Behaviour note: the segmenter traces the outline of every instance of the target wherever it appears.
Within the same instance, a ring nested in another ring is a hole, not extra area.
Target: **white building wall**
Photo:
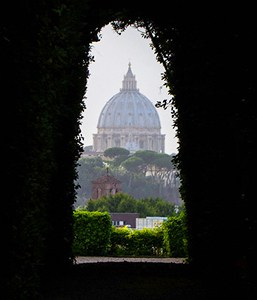
[[[167,220],[167,217],[148,217],[144,218],[136,218],[136,229],[141,229],[148,228],[152,229],[158,227],[166,220]]]

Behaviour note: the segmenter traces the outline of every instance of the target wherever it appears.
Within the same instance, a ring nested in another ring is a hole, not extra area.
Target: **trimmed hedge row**
[[[187,257],[188,255],[188,246],[187,227],[185,214],[186,213],[182,212],[178,215],[180,216],[172,217],[168,218],[168,219],[163,225],[163,232],[164,232],[163,236],[164,240],[163,239],[164,246],[167,252],[167,255],[173,257]]]
[[[95,255],[108,256],[160,256],[183,257],[187,257],[187,239],[186,232],[185,215],[181,213],[179,216],[170,217],[161,227],[152,229],[135,230],[124,227],[120,228],[117,228],[111,225],[111,218],[108,212],[90,212],[81,210],[74,212],[74,234],[73,251],[75,256],[90,256]]]
[[[107,255],[107,248],[110,242],[111,230],[112,229],[111,218],[108,213],[81,211],[75,211],[73,215],[74,217],[74,223],[73,228],[74,232],[73,251],[74,255],[88,256],[93,255]]]
[[[111,238],[110,242],[109,255],[116,256],[164,256],[167,251],[165,251],[163,241],[163,232],[162,228],[157,228],[151,229],[147,228],[140,230],[133,230],[125,227],[121,228],[117,228],[113,227],[112,230]]]

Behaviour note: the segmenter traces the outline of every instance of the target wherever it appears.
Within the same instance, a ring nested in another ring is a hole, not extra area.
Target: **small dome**
[[[127,73],[124,77],[122,84],[122,89],[108,101],[102,110],[99,118],[97,128],[138,128],[159,129],[161,128],[159,116],[156,109],[152,103],[147,97],[140,93],[137,87],[137,83],[131,69],[130,63]]]

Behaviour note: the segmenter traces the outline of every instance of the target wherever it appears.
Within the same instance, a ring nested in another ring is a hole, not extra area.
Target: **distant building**
[[[136,228],[136,219],[139,218],[139,213],[110,213],[112,221],[112,225],[113,225],[116,227],[122,227],[126,226],[130,228]]]
[[[154,217],[138,218],[136,220],[136,229],[153,228],[155,228],[161,226],[162,223],[167,220],[167,217],[158,217],[152,216]]]
[[[131,70],[131,65],[129,62],[129,67],[122,83],[122,87],[119,93],[115,94],[105,105],[102,110],[99,117],[97,127],[97,133],[93,135],[93,153],[103,153],[106,149],[114,147],[121,147],[127,149],[132,153],[141,150],[150,150],[161,153],[165,152],[164,146],[165,142],[165,135],[161,133],[161,126],[158,113],[154,105],[147,97],[140,93],[137,87],[137,82]]]
[[[106,196],[113,195],[119,192],[121,192],[121,181],[118,180],[114,177],[110,175],[108,169],[107,170],[107,174],[93,181],[92,182],[92,199],[98,199],[102,197],[102,196]]]

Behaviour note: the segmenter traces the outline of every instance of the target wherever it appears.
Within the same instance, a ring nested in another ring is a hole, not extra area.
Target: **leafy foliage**
[[[135,157],[135,156],[133,157],[129,157],[127,160],[123,161],[122,166],[123,167],[129,172],[133,174],[135,174],[142,170],[142,166],[144,166],[144,161],[139,157]]]
[[[79,209],[74,212],[74,240],[73,247],[74,255],[84,256],[82,255],[127,256],[159,256],[182,257],[187,257],[187,239],[185,223],[185,216],[184,212],[180,212],[179,215],[171,217],[160,226],[152,229],[146,228],[140,230],[127,228],[128,227],[118,227],[111,226],[110,217],[109,213],[90,212]]]
[[[164,200],[159,198],[155,198],[136,199],[131,196],[127,194],[121,193],[114,194],[116,195],[105,196],[99,199],[95,200],[92,199],[88,201],[86,205],[83,209],[90,211],[113,212],[131,212],[129,213],[138,212],[140,215],[140,217],[153,216],[169,216],[176,215],[176,209],[175,205]]]
[[[122,191],[133,196],[135,198],[159,197],[176,204],[180,205],[181,201],[179,193],[179,178],[177,169],[172,162],[174,157],[175,156],[151,151],[138,151],[135,153],[127,156],[122,149],[122,154],[118,155],[116,151],[116,148],[109,148],[111,153],[114,149],[115,157],[111,160],[104,161],[100,157],[94,158],[80,158],[78,165],[78,178],[77,183],[80,186],[77,191],[77,200],[75,207],[83,205],[91,196],[91,182],[105,173],[106,164],[108,165],[110,172],[114,174],[116,178],[122,182]]]
[[[167,249],[168,255],[172,256],[173,257],[187,257],[188,255],[188,230],[186,222],[186,216],[185,212],[181,212],[179,215],[170,217],[168,219],[164,224],[164,240],[165,248]]]
[[[111,231],[111,219],[109,213],[91,212],[78,210],[73,213],[74,218],[73,233],[74,231],[73,251],[74,255],[90,256],[91,255],[105,255],[107,251],[107,247],[109,243]]]
[[[163,232],[161,228],[149,229],[146,228],[141,230],[132,230],[125,227],[121,228],[117,228],[113,227],[111,235],[110,246],[109,254],[115,256],[165,256],[165,250],[163,247]]]
[[[104,151],[104,155],[105,157],[114,158],[121,156],[128,156],[130,154],[129,150],[125,149],[126,148],[116,147],[112,147],[114,148],[109,148]]]
[[[76,182],[78,186],[77,193],[77,199],[76,206],[80,206],[85,204],[86,200],[91,194],[91,182],[102,175],[102,173],[104,170],[104,165],[103,160],[99,157],[95,157],[93,158],[80,158],[78,162],[77,170],[78,178]]]

